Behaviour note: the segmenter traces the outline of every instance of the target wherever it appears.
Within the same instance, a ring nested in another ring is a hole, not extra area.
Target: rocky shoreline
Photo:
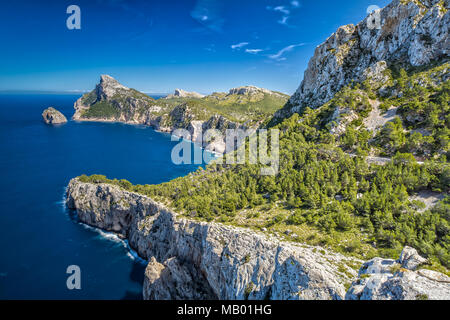
[[[406,248],[398,261],[376,258],[364,263],[358,273],[354,267],[362,265],[362,261],[320,248],[294,243],[279,241],[274,237],[250,230],[220,224],[189,220],[179,216],[173,211],[145,196],[126,191],[114,185],[85,183],[73,178],[67,188],[66,205],[76,211],[80,221],[94,227],[113,232],[128,240],[131,247],[143,258],[149,261],[145,274],[143,293],[145,299],[210,299],[239,300],[245,299],[260,300],[264,299],[281,300],[353,300],[378,299],[382,300],[425,299],[450,299],[450,278],[440,273],[429,270],[416,270],[419,265],[425,262],[413,248]]]
[[[135,90],[124,86],[115,79],[107,75],[102,75],[95,89],[79,98],[74,104],[75,112],[72,119],[78,121],[113,122],[150,126],[157,131],[172,133],[178,129],[186,129],[184,139],[190,140],[209,151],[221,154],[226,152],[226,146],[225,133],[227,129],[237,129],[245,131],[250,128],[255,129],[259,127],[262,122],[261,120],[243,121],[231,120],[216,110],[208,110],[208,104],[215,104],[224,103],[240,105],[244,101],[248,102],[270,96],[275,97],[283,102],[280,107],[286,102],[288,96],[265,89],[250,86],[231,89],[228,94],[214,93],[206,97],[194,92],[188,92],[177,89],[174,94],[157,100]],[[212,129],[223,137],[216,136],[210,142],[202,137],[207,131]],[[203,102],[202,98],[209,100]],[[196,106],[199,102],[201,107]]]

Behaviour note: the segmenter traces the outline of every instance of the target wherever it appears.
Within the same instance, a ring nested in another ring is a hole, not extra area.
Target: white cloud
[[[291,14],[291,10],[293,10],[297,9],[301,7],[301,5],[300,1],[296,0],[292,0],[288,6],[283,5],[279,5],[274,7],[270,6],[266,6],[266,10],[277,12],[282,14],[281,20],[277,20],[278,23],[283,25],[288,26],[288,18],[289,20]]]
[[[287,25],[287,21],[289,17],[288,16],[284,16],[277,22],[283,25]]]
[[[278,61],[283,61],[287,59],[283,56],[284,54],[291,51],[295,48],[304,45],[304,43],[300,43],[298,44],[290,45],[282,49],[275,54],[269,55],[269,58]]]
[[[231,45],[231,47],[233,50],[242,48],[243,47],[248,45],[250,43],[246,42],[242,42],[237,44]]]
[[[215,45],[216,44],[212,44],[208,46],[203,49],[207,51],[210,52],[216,52]]]
[[[265,51],[262,49],[246,49],[245,52],[247,53],[254,54],[258,54],[260,52]]]
[[[282,13],[286,15],[289,15],[290,13],[290,12],[286,7],[282,6],[278,6],[272,9],[275,11],[277,11]]]
[[[197,0],[196,4],[194,8],[191,12],[191,17],[198,22],[205,28],[215,32],[222,32],[225,21],[222,16],[222,12],[224,7],[224,2],[216,0]]]

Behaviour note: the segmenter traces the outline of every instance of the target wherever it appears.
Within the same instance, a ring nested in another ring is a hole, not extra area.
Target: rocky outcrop
[[[351,300],[437,300],[450,300],[450,278],[443,274],[435,271],[423,269],[415,271],[419,266],[427,262],[427,260],[419,255],[416,250],[410,247],[405,247],[398,260],[375,258],[365,263],[359,271],[359,278],[352,285],[346,295],[346,299]]]
[[[275,95],[281,97],[285,96],[283,94],[254,86],[243,86],[239,87],[230,89],[228,95],[248,95],[248,96],[265,94],[270,95]]]
[[[92,226],[114,232],[129,240],[130,246],[149,262],[145,272],[144,295],[145,299],[279,299],[283,300],[292,299],[343,299],[345,295],[345,284],[356,278],[356,272],[348,266],[354,264],[357,260],[324,250],[308,246],[278,241],[274,238],[254,231],[213,223],[193,221],[180,217],[174,212],[142,195],[125,191],[114,185],[83,183],[74,178],[67,188],[67,206],[76,210],[81,221]]]
[[[154,99],[133,89],[124,86],[111,76],[107,75],[102,75],[99,82],[94,90],[84,95],[75,102],[74,106],[75,112],[73,116],[73,120],[84,121],[115,121],[136,124],[142,124],[149,123],[156,118],[152,116],[161,110],[161,107],[156,104]]]
[[[174,93],[167,96],[165,99],[182,98],[204,98],[202,97],[206,96],[196,92],[188,92],[181,89],[175,89]]]
[[[307,106],[314,108],[322,105],[331,99],[335,93],[352,81],[363,81],[367,79],[379,82],[383,81],[385,76],[384,72],[388,65],[420,66],[428,64],[433,60],[448,59],[450,46],[449,27],[450,23],[449,0],[416,0],[412,1],[394,0],[391,4],[369,16],[357,25],[342,26],[322,44],[318,46],[312,59],[310,60],[301,85],[283,109],[276,113],[275,118],[282,118],[287,117]],[[380,20],[379,26],[372,21],[379,16]]]
[[[290,300],[294,299],[317,300],[339,299],[360,300],[450,299],[450,278],[443,274],[426,269],[414,270],[426,261],[412,248],[406,247],[398,260],[375,258],[363,264],[358,274],[350,266],[361,261],[319,248],[280,241],[273,237],[250,230],[213,223],[194,221],[181,217],[164,206],[143,195],[126,191],[114,185],[85,183],[73,178],[68,186],[66,202],[68,207],[77,211],[79,219],[86,224],[116,233],[129,241],[130,246],[137,251],[140,256],[149,261],[145,274],[143,292],[145,299],[259,299]],[[346,293],[345,286],[353,281],[350,288]]]
[[[217,93],[206,97],[194,92],[187,92],[177,88],[174,94],[160,100],[156,100],[136,90],[126,87],[110,76],[102,75],[99,82],[94,90],[84,95],[75,102],[73,119],[79,121],[121,122],[129,124],[140,124],[150,126],[160,131],[172,133],[178,129],[186,129],[189,135],[183,138],[196,142],[207,150],[222,154],[226,151],[225,130],[238,128],[245,131],[248,127],[257,128],[261,121],[253,121],[250,126],[248,121],[243,120],[238,122],[239,115],[231,114],[228,119],[225,115],[218,114],[219,104],[229,105],[235,104],[255,103],[266,98],[266,94],[277,95],[269,103],[283,105],[288,97],[283,94],[251,86],[232,89],[229,94]],[[211,141],[201,139],[208,130],[216,130],[223,136]],[[216,107],[208,109],[211,104]],[[198,101],[192,101],[193,97]],[[199,107],[196,103],[200,102]]]
[[[59,111],[52,107],[48,107],[50,108],[45,109],[42,114],[43,121],[47,124],[59,124],[66,123],[67,121],[66,117]]]

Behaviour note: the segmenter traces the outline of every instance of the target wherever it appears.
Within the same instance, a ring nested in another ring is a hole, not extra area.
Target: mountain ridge
[[[328,293],[326,298],[401,300],[450,299],[449,273],[450,263],[450,167],[447,159],[449,155],[450,91],[448,53],[440,54],[448,30],[441,30],[448,17],[448,1],[394,1],[381,11],[384,23],[388,22],[391,30],[424,30],[425,34],[414,31],[401,34],[412,47],[411,52],[398,44],[394,33],[391,38],[383,27],[371,38],[383,53],[389,52],[389,41],[393,41],[391,61],[371,59],[372,54],[359,50],[358,27],[343,26],[330,38],[329,67],[322,70],[311,68],[308,72],[317,72],[316,76],[308,79],[275,118],[277,122],[270,124],[280,131],[280,170],[276,176],[260,176],[260,165],[221,165],[214,163],[187,176],[158,185],[135,185],[123,180],[111,180],[99,175],[78,177],[70,183],[68,204],[88,221],[99,218],[97,226],[111,228],[124,233],[122,221],[129,222],[128,209],[135,212],[135,197],[146,197],[166,207],[158,213],[176,212],[177,217],[202,225],[190,228],[186,235],[175,234],[174,239],[184,244],[164,257],[150,252],[158,245],[164,247],[167,242],[164,231],[180,225],[175,219],[164,220],[163,229],[154,218],[155,210],[132,214],[145,223],[140,224],[143,235],[161,239],[154,243],[137,237],[133,241],[144,250],[150,250],[144,292],[147,298],[155,298],[159,291],[173,298],[185,298],[186,285],[200,269],[211,277],[201,278],[207,288],[221,288],[215,275],[220,274],[220,266],[203,262],[211,251],[229,266],[229,261],[242,276],[237,283],[224,285],[237,299],[257,298],[269,288],[250,278],[252,266],[267,263],[266,251],[258,251],[255,243],[247,255],[239,251],[246,246],[234,242],[241,234],[236,232],[217,242],[208,232],[218,226],[246,228],[249,233],[261,233],[271,238],[268,246],[277,245],[282,241],[294,242],[302,246],[317,246],[310,262],[298,261],[294,253],[290,254],[290,264],[282,264],[281,272],[288,271],[289,277],[282,277],[281,283],[288,283],[285,294],[276,298],[323,299],[323,286],[309,287],[317,281],[327,287],[330,283],[328,277],[306,281],[312,273],[307,270],[323,257],[336,253],[366,261],[362,267],[339,265],[336,274],[352,279],[351,283],[338,284],[338,295]],[[278,273],[267,273],[265,278],[279,285]],[[361,58],[360,68],[342,70],[346,62],[357,65]],[[311,65],[324,57],[320,45]],[[436,198],[427,205],[420,199],[427,194]],[[208,97],[219,101],[228,94],[224,93]],[[437,43],[437,51],[428,49],[427,43]],[[269,266],[276,268],[281,264],[271,258]],[[121,204],[122,196],[133,198]],[[190,245],[200,238],[202,245]],[[406,52],[409,63],[401,61]],[[195,272],[188,268],[197,262]],[[208,253],[195,251],[199,247]],[[358,276],[348,275],[358,270]],[[231,277],[221,277],[222,282]],[[400,18],[391,17],[395,12]],[[398,66],[392,65],[398,59]]]
[[[241,87],[232,89],[227,93],[220,93],[216,92],[210,95],[204,96],[194,92],[189,92],[179,89],[173,94],[161,99],[156,100],[134,89],[129,88],[121,84],[111,76],[102,75],[99,82],[94,90],[85,94],[75,102],[73,119],[79,121],[91,121],[118,122],[147,125],[164,132],[172,132],[177,129],[185,129],[189,131],[191,140],[199,143],[208,150],[220,153],[225,152],[225,139],[218,139],[212,142],[200,141],[199,139],[208,129],[215,129],[224,134],[226,129],[239,129],[246,130],[250,128],[256,128],[275,111],[283,106],[289,97],[280,93],[252,86]]]
[[[275,114],[275,121],[288,117],[306,107],[315,108],[327,102],[341,89],[352,81],[365,81],[369,75],[376,76],[381,76],[388,66],[392,64],[415,67],[425,65],[434,60],[450,57],[450,41],[448,25],[450,24],[449,0],[394,0],[384,8],[378,11],[381,17],[380,28],[370,28],[368,22],[374,16],[369,16],[356,25],[351,25],[342,26],[323,43],[316,48],[314,55],[310,60],[304,75],[304,79],[285,107]]]

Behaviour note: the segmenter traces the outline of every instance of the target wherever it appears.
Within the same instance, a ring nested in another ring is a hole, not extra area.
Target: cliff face
[[[84,183],[74,178],[68,185],[66,203],[69,208],[76,210],[81,221],[89,225],[114,232],[129,240],[130,245],[142,257],[149,261],[145,274],[143,293],[145,299],[218,299],[233,300],[237,299],[314,300],[344,299],[359,300],[450,299],[450,278],[432,270],[416,269],[427,260],[418,255],[415,249],[406,247],[398,260],[375,258],[363,264],[358,273],[354,270],[362,261],[315,247],[279,241],[275,238],[249,230],[219,224],[187,220],[160,204],[145,196],[123,190],[114,185]],[[350,288],[346,293],[346,287],[351,284]]]
[[[66,117],[59,111],[52,107],[48,107],[50,108],[45,109],[42,114],[43,121],[47,124],[59,124],[66,123],[67,121]]]
[[[266,299],[343,299],[345,295],[345,284],[349,284],[356,276],[356,272],[348,266],[359,262],[341,255],[312,247],[280,242],[274,239],[252,231],[218,224],[192,221],[179,217],[172,211],[144,196],[126,191],[111,185],[82,183],[73,178],[68,187],[67,194],[67,204],[69,208],[76,209],[79,217],[82,222],[102,229],[115,232],[129,240],[130,245],[144,258],[149,260],[144,286],[144,298],[149,299]]]
[[[213,129],[217,130],[224,136],[225,130],[239,128],[245,130],[249,128],[255,128],[270,114],[285,104],[289,96],[257,87],[244,87],[233,89],[228,93],[216,93],[209,96],[204,96],[194,92],[186,92],[177,88],[174,94],[162,99],[156,100],[138,91],[124,86],[108,75],[102,75],[99,83],[93,91],[84,95],[75,102],[73,120],[83,121],[121,122],[131,124],[141,124],[151,126],[160,131],[172,133],[175,129],[185,129],[189,131],[190,137],[183,137],[198,143],[208,150],[223,153],[225,149],[225,139],[217,139],[212,142],[201,141],[200,137],[208,130]]]
[[[175,89],[174,93],[167,96],[165,99],[182,98],[202,98],[205,96],[196,92],[188,92],[181,89]]]
[[[307,106],[315,108],[329,101],[335,93],[352,81],[363,81],[369,77],[383,80],[383,73],[388,65],[419,66],[429,64],[432,60],[448,59],[450,43],[449,32],[450,19],[449,6],[449,0],[395,0],[380,11],[380,28],[373,28],[373,15],[368,17],[356,25],[342,26],[322,44],[317,47],[304,75],[304,79],[298,89],[283,109],[276,113],[275,118],[282,118],[287,117]]]

